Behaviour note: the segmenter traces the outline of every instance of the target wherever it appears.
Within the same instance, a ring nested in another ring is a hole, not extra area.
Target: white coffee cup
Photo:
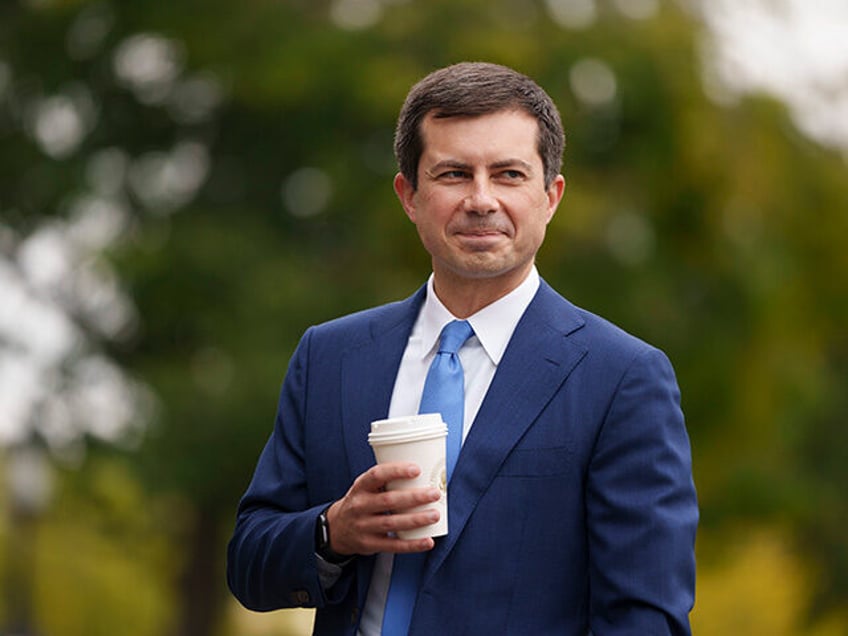
[[[442,536],[448,533],[447,500],[446,452],[447,426],[437,414],[421,414],[380,420],[372,422],[368,439],[378,463],[402,461],[416,463],[421,469],[419,476],[413,479],[394,480],[387,484],[387,490],[434,487],[439,489],[442,495],[439,501],[409,509],[413,511],[435,509],[439,511],[440,517],[436,523],[410,530],[400,531],[396,534],[403,539],[411,539]]]

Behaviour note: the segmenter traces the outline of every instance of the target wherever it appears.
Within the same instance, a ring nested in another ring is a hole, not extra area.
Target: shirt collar
[[[538,289],[541,282],[535,264],[526,278],[516,289],[467,318],[473,329],[476,337],[493,363],[497,365],[500,361],[517,324]],[[442,330],[447,323],[457,319],[442,303],[434,292],[432,273],[427,282],[427,294],[416,324],[415,333],[420,338],[422,358],[426,357],[435,347]]]

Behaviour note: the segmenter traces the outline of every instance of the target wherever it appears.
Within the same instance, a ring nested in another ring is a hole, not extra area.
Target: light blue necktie
[[[447,477],[449,481],[456,463],[462,443],[464,408],[464,378],[463,371],[457,352],[473,332],[469,322],[455,320],[445,326],[441,333],[438,351],[428,371],[419,408],[419,413],[440,413],[448,428],[446,459]],[[408,632],[412,612],[417,595],[421,574],[427,557],[426,553],[395,554],[391,579],[382,626],[382,636],[405,636]]]

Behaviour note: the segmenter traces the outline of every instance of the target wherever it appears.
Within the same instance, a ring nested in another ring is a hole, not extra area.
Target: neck
[[[435,272],[433,281],[435,293],[444,306],[457,318],[464,319],[507,295],[519,286],[527,277],[530,271],[530,267],[509,277],[484,278],[465,278],[443,273]]]

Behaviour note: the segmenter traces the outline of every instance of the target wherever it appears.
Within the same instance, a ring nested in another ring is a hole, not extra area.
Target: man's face
[[[543,240],[546,228],[563,194],[564,180],[560,174],[547,189],[544,185],[543,164],[537,150],[538,123],[524,111],[508,110],[476,117],[438,118],[428,115],[421,124],[424,149],[419,162],[417,191],[400,173],[395,179],[395,189],[407,214],[416,226],[423,244],[431,255],[437,283],[451,284],[483,279],[502,284],[504,293],[518,285],[525,277]]]

